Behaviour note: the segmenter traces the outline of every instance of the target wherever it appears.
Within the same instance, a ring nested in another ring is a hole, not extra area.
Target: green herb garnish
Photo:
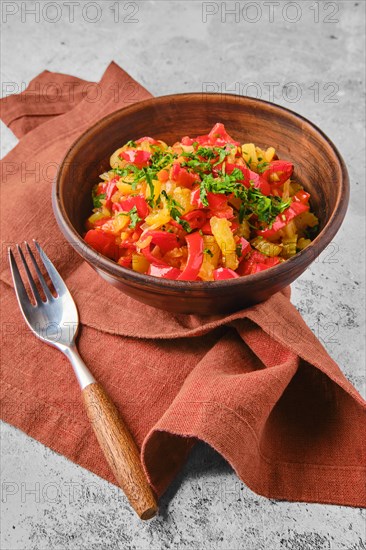
[[[259,162],[257,165],[257,169],[259,173],[263,173],[264,172],[269,168],[270,164],[268,162],[264,161],[263,162]]]
[[[167,201],[167,206],[171,216],[175,221],[181,225],[184,230],[189,234],[192,230],[188,222],[180,218],[183,210],[184,212],[184,208],[174,199],[167,194],[164,189],[161,193],[162,197],[163,195]]]
[[[211,171],[213,166],[216,166],[224,161],[226,157],[230,154],[230,148],[229,150],[225,147],[205,147],[201,146],[194,152],[183,152],[182,155],[188,159],[181,164],[192,169],[192,170],[200,175]],[[211,161],[215,160],[215,162]]]
[[[101,200],[105,199],[106,198],[106,194],[104,193],[96,194],[94,190],[93,189],[92,196],[93,204],[94,208],[100,208],[103,206],[101,202]]]
[[[137,208],[135,205],[128,213],[128,214],[130,217],[131,221],[129,226],[134,229],[139,222],[142,221],[142,217],[141,219],[138,214]]]
[[[271,226],[277,216],[289,207],[291,203],[291,199],[284,201],[279,197],[275,196],[266,196],[257,188],[253,186],[246,188],[240,181],[243,175],[240,169],[234,169],[231,175],[220,173],[217,178],[210,174],[203,175],[200,185],[200,199],[204,206],[208,206],[207,193],[210,192],[217,194],[224,194],[228,195],[233,194],[235,198],[240,198],[243,202],[239,210],[239,222],[241,223],[247,218],[251,217],[253,214],[257,216],[259,222],[263,222]]]

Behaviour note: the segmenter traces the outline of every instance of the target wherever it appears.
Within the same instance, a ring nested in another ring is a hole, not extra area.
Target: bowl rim
[[[321,252],[326,248],[340,228],[348,208],[350,189],[348,172],[344,161],[339,151],[332,141],[319,127],[303,116],[283,106],[261,99],[235,94],[200,92],[183,93],[171,94],[150,98],[116,110],[101,118],[83,132],[69,147],[60,164],[55,177],[52,189],[52,204],[55,217],[61,231],[67,240],[86,261],[102,269],[115,279],[122,275],[125,280],[143,283],[148,286],[186,291],[191,290],[202,290],[217,289],[229,286],[233,287],[254,282],[263,282],[279,276],[299,264],[310,265]],[[97,129],[104,129],[113,120],[123,114],[127,114],[157,104],[176,99],[180,101],[196,98],[211,97],[217,99],[218,95],[224,103],[230,102],[241,103],[263,104],[275,111],[281,111],[286,115],[296,119],[316,133],[330,146],[338,161],[341,173],[340,186],[337,195],[335,206],[326,224],[308,247],[299,252],[294,256],[279,264],[261,272],[236,278],[217,281],[182,281],[166,279],[137,272],[122,266],[96,251],[86,243],[71,222],[64,207],[60,191],[62,176],[66,166],[70,164],[70,158]]]

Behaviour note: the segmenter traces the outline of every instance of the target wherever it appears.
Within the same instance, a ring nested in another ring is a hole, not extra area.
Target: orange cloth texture
[[[103,281],[73,250],[61,235],[54,218],[51,203],[52,180],[65,153],[81,133],[102,117],[129,104],[152,97],[149,93],[113,62],[98,84],[47,71],[35,78],[23,93],[3,99],[1,117],[21,141],[2,161],[1,202],[1,227],[3,258],[1,269],[2,307],[2,350],[1,417],[52,449],[109,481],[115,482],[96,441],[83,408],[78,385],[66,358],[58,351],[40,342],[27,328],[18,307],[5,254],[7,246],[36,238],[54,262],[67,284],[78,306],[82,323],[78,345],[84,360],[115,402],[141,450],[141,459],[151,485],[158,495],[162,494],[184,463],[196,439],[205,441],[225,457],[237,474],[253,491],[271,498],[366,507],[366,404],[307,326],[289,299],[289,290],[275,295],[264,303],[230,315],[209,317],[171,314],[137,303]]]

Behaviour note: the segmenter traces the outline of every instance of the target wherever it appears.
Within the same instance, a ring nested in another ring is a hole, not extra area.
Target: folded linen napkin
[[[366,506],[366,404],[306,325],[289,299],[289,289],[273,296],[265,303],[228,315],[206,317],[172,314],[139,304],[108,285],[71,249],[58,230],[51,208],[51,186],[56,170],[68,148],[81,133],[100,118],[117,109],[150,97],[149,93],[113,62],[98,84],[47,71],[35,78],[24,92],[1,100],[2,118],[21,141],[2,161],[1,204],[1,228],[4,260],[7,246],[35,237],[56,265],[75,298],[81,316],[80,352],[89,367],[114,400],[141,450],[141,458],[150,483],[158,495],[162,494],[181,467],[197,438],[207,442],[227,459],[241,479],[254,491],[269,498],[360,506]],[[2,295],[2,354],[1,417],[49,447],[111,482],[115,482],[96,441],[83,409],[77,384],[66,359],[56,350],[41,343],[27,329],[17,305],[7,262],[3,260],[0,272]]]

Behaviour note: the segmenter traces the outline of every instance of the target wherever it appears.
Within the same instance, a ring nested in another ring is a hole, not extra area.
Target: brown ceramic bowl
[[[264,300],[293,282],[315,259],[332,240],[340,227],[347,208],[349,196],[349,181],[344,161],[333,144],[316,126],[297,114],[279,106],[260,100],[232,95],[195,93],[166,96],[147,100],[115,112],[101,120],[82,135],[68,151],[58,172],[53,191],[53,207],[60,229],[74,248],[103,278],[129,296],[152,306],[178,313],[214,314],[232,311]],[[292,161],[295,166],[295,175],[311,195],[311,207],[320,220],[320,232],[311,245],[284,263],[260,273],[231,280],[214,282],[191,282],[167,280],[141,274],[120,266],[88,247],[82,239],[85,221],[92,209],[91,192],[92,186],[99,181],[98,175],[108,169],[110,154],[129,140],[148,135],[171,144],[185,135],[206,134],[216,122],[223,122],[233,138],[241,142],[253,142],[259,146],[274,146],[280,157]]]

